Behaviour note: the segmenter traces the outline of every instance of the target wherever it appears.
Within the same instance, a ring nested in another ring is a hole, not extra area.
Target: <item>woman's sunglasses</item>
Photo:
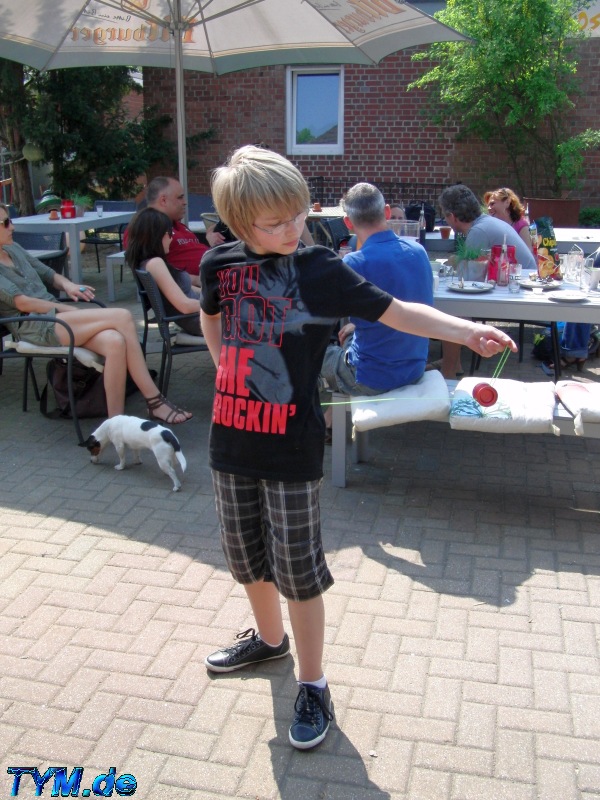
[[[8,217],[0,221],[0,225],[1,223],[3,225],[5,229],[8,229],[11,224],[12,224],[12,220]]]

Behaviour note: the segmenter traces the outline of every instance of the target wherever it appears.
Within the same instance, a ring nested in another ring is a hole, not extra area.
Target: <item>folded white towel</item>
[[[440,372],[434,370],[425,372],[421,379],[415,383],[375,396],[363,396],[351,398],[352,421],[357,431],[364,431],[414,421],[428,420],[439,421],[447,421],[450,408],[450,398],[447,384]]]
[[[600,423],[600,385],[593,383],[580,383],[573,381],[559,381],[556,385],[556,394],[566,407],[574,416],[574,428],[576,435],[585,435],[585,423]]]
[[[25,341],[11,341],[5,343],[5,347],[14,349],[18,352],[27,355],[42,355],[46,356],[51,355],[67,357],[69,348],[65,346],[59,346],[53,347],[36,345]],[[92,367],[102,373],[104,369],[104,358],[88,349],[81,347],[74,347],[74,356],[80,363],[88,367]]]
[[[501,433],[558,433],[553,424],[553,415],[555,404],[554,384],[550,382],[527,383],[506,379],[490,379],[486,381],[481,378],[470,377],[461,379],[455,390],[450,413],[450,424],[453,429],[483,431]],[[488,382],[498,391],[498,401],[494,406],[482,407],[472,396],[473,388],[480,382]]]

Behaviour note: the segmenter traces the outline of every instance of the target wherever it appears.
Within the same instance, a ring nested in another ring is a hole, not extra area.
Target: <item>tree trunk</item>
[[[21,216],[25,216],[35,214],[35,210],[32,187],[28,162],[22,157],[10,165],[10,173],[12,180],[12,190],[13,201],[19,211]],[[23,145],[25,143],[18,130],[8,123],[6,131],[8,146],[11,151],[16,153],[20,153]]]
[[[7,98],[1,94],[0,112],[1,134],[11,155],[11,159],[20,159],[10,164],[10,175],[12,179],[12,198],[21,215],[29,215],[35,213],[34,201],[28,162],[21,157],[22,148],[25,143],[18,121],[18,110],[23,108],[25,104],[25,93],[23,65],[6,60],[2,60],[2,78],[4,86],[10,93],[10,101],[5,104]]]

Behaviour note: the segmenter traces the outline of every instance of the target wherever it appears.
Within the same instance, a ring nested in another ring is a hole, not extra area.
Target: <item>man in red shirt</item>
[[[146,196],[147,205],[165,213],[173,221],[173,236],[168,257],[169,264],[178,270],[184,270],[190,274],[193,285],[200,286],[199,267],[201,258],[209,248],[200,242],[194,233],[180,221],[186,211],[187,201],[181,184],[176,178],[162,177],[156,177],[147,185]],[[128,230],[124,237],[124,247],[127,248]]]

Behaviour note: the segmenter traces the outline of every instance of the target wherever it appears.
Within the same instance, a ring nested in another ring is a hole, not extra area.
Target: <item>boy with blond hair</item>
[[[284,156],[248,145],[237,150],[213,175],[212,192],[216,210],[240,241],[220,245],[205,255],[201,267],[201,326],[217,371],[209,450],[223,549],[232,577],[244,586],[258,628],[237,635],[237,642],[206,657],[205,664],[212,672],[228,672],[262,661],[284,657],[291,651],[283,623],[279,595],[286,599],[298,657],[300,686],[289,734],[290,743],[301,750],[315,747],[326,737],[333,715],[333,705],[322,665],[325,622],[323,594],[333,583],[321,542],[319,492],[322,475],[325,429],[317,388],[323,356],[338,318],[352,315],[421,336],[447,339],[465,344],[484,357],[496,354],[506,347],[517,350],[509,336],[491,327],[461,320],[416,303],[402,303],[357,275],[332,251],[320,246],[303,248],[299,243],[310,201],[308,187],[299,171]]]

